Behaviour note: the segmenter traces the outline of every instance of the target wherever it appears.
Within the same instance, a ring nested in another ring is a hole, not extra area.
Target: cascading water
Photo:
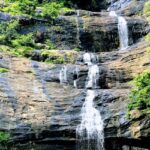
[[[74,73],[76,76],[76,80],[74,80],[74,87],[77,88],[77,80],[79,76],[79,69],[76,65],[75,73]]]
[[[77,12],[76,22],[77,32],[76,37],[78,46],[79,48],[80,42],[80,35],[79,22],[80,22],[79,19],[80,14],[80,10],[75,11]]]
[[[120,41],[121,50],[128,48],[128,29],[127,22],[124,17],[119,16],[118,19],[118,29],[119,33]]]
[[[124,17],[120,16],[117,15],[115,11],[110,11],[109,16],[113,17],[117,17],[118,19],[118,30],[119,34],[120,44],[121,50],[123,50],[127,48],[128,48],[128,42],[129,44],[128,39],[128,29],[127,22]]]
[[[97,65],[91,65],[90,67],[89,65],[88,77],[88,81],[86,87],[87,88],[94,88],[94,89],[98,87],[97,82],[98,84],[99,76],[99,69]]]
[[[60,84],[66,83],[67,81],[67,66],[64,66],[60,71],[59,76]]]
[[[83,56],[83,60],[88,66],[89,70],[88,75],[88,79],[87,83],[86,88],[91,88],[91,90],[87,90],[87,93],[84,104],[83,104],[81,112],[81,124],[77,126],[76,131],[77,138],[78,142],[78,150],[104,150],[104,146],[103,148],[104,142],[103,125],[103,121],[99,112],[94,106],[94,104],[93,102],[97,95],[95,90],[92,89],[98,88],[97,87],[99,76],[99,69],[98,65],[93,63],[94,62],[96,62],[97,58],[95,55],[89,53],[85,53]]]
[[[118,17],[118,16],[115,11],[110,11],[109,14],[109,16],[114,17]]]
[[[98,57],[92,53],[85,53],[83,56],[83,62],[89,66],[93,64],[97,63],[98,59]]]

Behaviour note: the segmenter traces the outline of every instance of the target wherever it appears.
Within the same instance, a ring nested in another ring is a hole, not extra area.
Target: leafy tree
[[[137,76],[133,81],[134,87],[131,91],[129,96],[130,100],[129,104],[128,106],[129,110],[136,109],[134,108],[141,110],[149,109],[150,107],[150,71],[147,71],[142,74]]]

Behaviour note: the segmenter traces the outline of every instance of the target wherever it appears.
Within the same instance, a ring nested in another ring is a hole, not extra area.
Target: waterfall
[[[76,21],[77,32],[76,36],[78,47],[80,46],[80,35],[79,22],[80,10],[75,11],[77,12]]]
[[[88,77],[88,81],[86,87],[87,88],[97,88],[98,87],[97,83],[99,82],[97,82],[99,79],[99,70],[98,66],[94,64],[94,65],[89,66]]]
[[[60,84],[66,83],[67,81],[67,66],[64,66],[60,71],[59,76]]]
[[[109,16],[114,17],[118,17],[118,16],[115,11],[110,11],[109,14]]]
[[[93,102],[97,95],[95,90],[94,90],[97,86],[99,78],[99,68],[97,64],[95,64],[97,58],[94,54],[90,53],[85,53],[83,56],[83,62],[87,64],[89,69],[88,74],[88,79],[87,83],[86,88],[91,88],[91,90],[87,90],[85,101],[83,104],[81,111],[81,124],[77,126],[76,131],[76,133],[78,141],[78,150],[104,150],[104,146],[103,148],[104,142],[103,125],[103,121],[99,112],[94,106],[94,102]]]
[[[74,81],[74,87],[77,88],[77,80],[79,76],[79,68],[76,66],[74,74],[76,75],[76,79]]]
[[[128,48],[128,42],[129,44],[128,37],[128,29],[127,22],[124,17],[120,16],[117,15],[115,11],[110,11],[109,14],[109,16],[113,17],[117,17],[118,19],[118,29],[120,42],[120,46],[121,50],[123,50],[127,48]]]
[[[81,16],[80,15],[80,10],[77,10],[77,17]]]
[[[98,59],[98,57],[92,53],[85,53],[83,56],[83,62],[89,66],[93,64],[97,63]]]
[[[124,17],[120,16],[118,18],[118,29],[119,33],[120,41],[121,50],[128,48],[128,29],[127,22]]]

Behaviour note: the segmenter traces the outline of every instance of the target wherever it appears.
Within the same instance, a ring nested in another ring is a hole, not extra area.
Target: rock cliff
[[[134,1],[126,0],[119,2],[114,0],[112,5],[110,1],[96,1],[97,7],[87,4],[85,9],[96,10],[100,7],[106,11],[97,12],[93,12],[86,10],[81,10],[78,16],[76,10],[68,14],[64,14],[56,19],[53,25],[48,25],[46,20],[37,20],[37,18],[19,18],[23,23],[23,27],[19,33],[26,33],[36,31],[43,33],[46,38],[50,38],[56,45],[58,52],[66,52],[71,49],[80,48],[80,52],[74,56],[76,61],[75,64],[65,64],[67,68],[67,80],[65,84],[60,84],[60,71],[64,66],[64,64],[48,64],[43,62],[43,58],[40,50],[36,50],[29,54],[30,59],[24,58],[19,58],[0,51],[0,67],[7,68],[9,72],[0,73],[0,130],[10,132],[12,139],[10,145],[13,143],[20,149],[29,150],[34,148],[37,150],[75,150],[76,146],[76,128],[81,120],[80,112],[86,95],[85,86],[88,73],[88,67],[83,61],[83,57],[84,51],[96,52],[100,74],[99,85],[100,89],[96,89],[97,95],[94,100],[95,106],[101,114],[104,122],[105,146],[107,150],[125,150],[129,149],[144,150],[150,149],[149,141],[150,139],[150,116],[143,114],[137,110],[132,111],[131,118],[127,117],[128,94],[131,87],[129,83],[135,75],[141,73],[145,70],[150,70],[150,60],[146,50],[150,45],[143,37],[147,34],[149,25],[145,18],[136,16],[137,12],[141,11],[143,8],[144,1]],[[130,47],[127,50],[119,51],[119,38],[117,26],[117,18],[109,16],[109,12],[105,9],[109,6],[109,10],[115,10],[121,14],[125,14],[128,23]],[[13,18],[8,14],[0,13],[0,20],[8,20]],[[77,7],[83,8],[81,3],[77,3]],[[120,10],[120,3],[125,6]],[[74,86],[74,80],[76,80],[76,89]],[[136,2],[137,8],[132,7]]]

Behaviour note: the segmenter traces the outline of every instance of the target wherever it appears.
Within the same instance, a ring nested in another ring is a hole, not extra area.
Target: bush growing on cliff
[[[6,147],[8,140],[9,142],[10,136],[11,135],[5,132],[1,131],[0,131],[0,149],[5,150],[7,150],[7,145]]]
[[[4,68],[0,67],[0,73],[5,73],[9,71],[7,68]]]
[[[2,9],[1,10],[9,13],[13,15],[20,15],[24,14],[29,15],[33,15],[35,12],[36,7],[37,3],[37,1],[35,0],[18,0],[20,1],[14,0],[5,0],[5,4],[8,5]]]
[[[35,45],[33,38],[33,34],[31,33],[24,35],[17,35],[14,40],[11,40],[11,42],[12,46],[17,47],[23,46],[27,46],[34,47]]]
[[[133,81],[134,88],[131,91],[129,96],[130,100],[128,107],[129,110],[137,109],[142,110],[149,110],[150,108],[150,71],[147,71],[142,74],[138,75]]]
[[[0,25],[0,40],[1,38],[0,43],[5,43],[10,44],[10,41],[13,39],[15,39],[18,33],[17,32],[19,28],[19,25],[18,21],[12,20],[13,21],[5,22],[1,22]]]
[[[75,62],[75,60],[77,52],[73,51],[67,51],[69,52],[65,51],[60,53],[60,51],[54,50],[43,50],[42,52],[42,56],[46,58],[46,59],[45,61],[49,63],[56,64],[60,64],[69,63],[74,64]]]
[[[47,18],[53,18],[57,17],[60,12],[62,7],[63,7],[63,3],[59,3],[59,4],[55,2],[50,2],[52,3],[47,3],[43,5],[42,10],[42,17]]]
[[[20,28],[19,22],[14,20],[13,21],[7,22],[2,22],[0,25],[0,40],[1,38],[0,44],[4,44],[9,46],[12,47],[11,52],[12,53],[17,55],[21,55],[23,56],[25,55],[27,51],[32,50],[35,46],[33,35],[34,34],[28,33],[30,34],[23,35],[19,34],[18,31]]]

